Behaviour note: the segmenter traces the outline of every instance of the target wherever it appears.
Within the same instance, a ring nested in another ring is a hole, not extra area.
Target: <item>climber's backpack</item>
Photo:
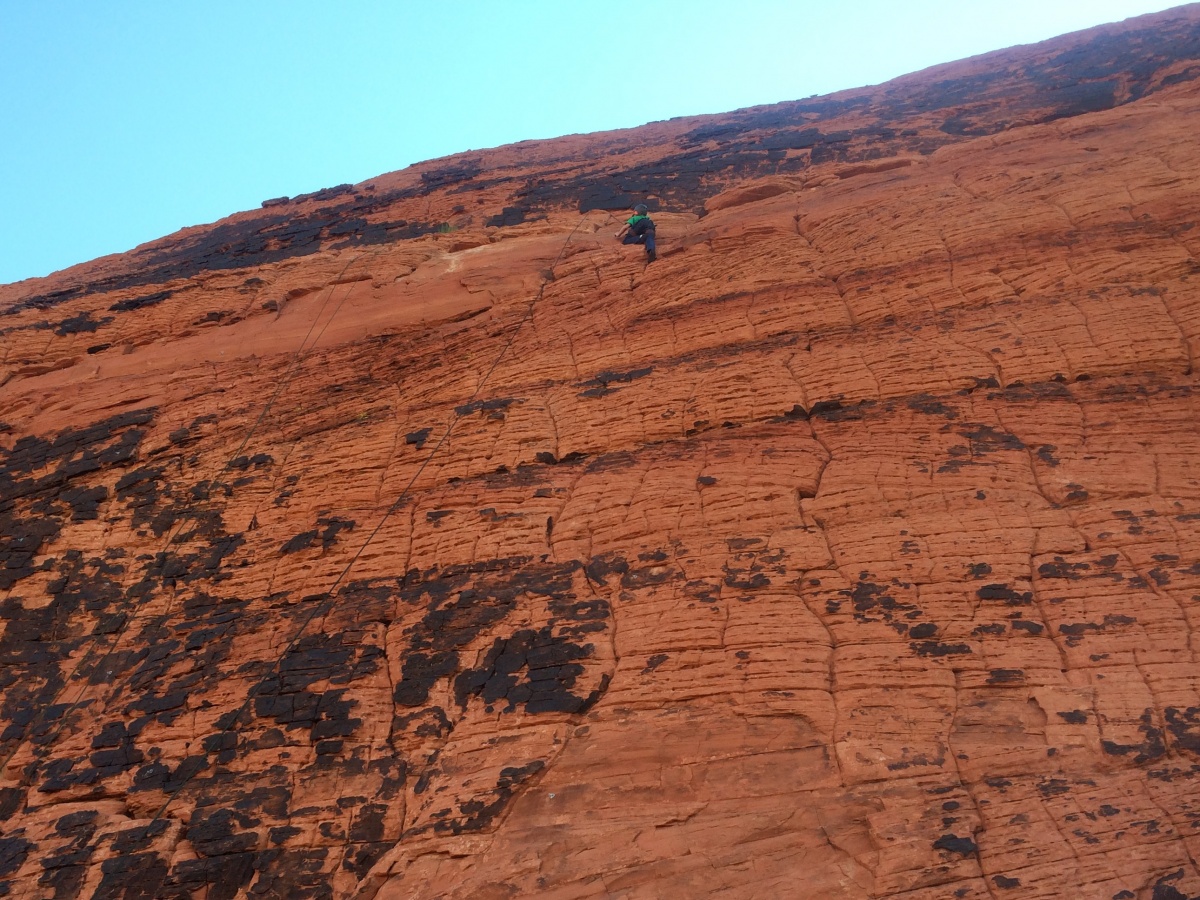
[[[655,226],[651,219],[647,216],[635,216],[633,220],[630,224],[630,231],[637,236],[641,236],[645,234],[649,231],[654,231]]]

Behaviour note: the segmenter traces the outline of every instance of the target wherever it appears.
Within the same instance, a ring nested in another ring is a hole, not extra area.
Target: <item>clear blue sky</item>
[[[0,0],[0,284],[36,276],[259,205],[262,200],[370,178],[430,158],[527,139],[632,126],[676,116],[719,112],[877,83],[928,66],[1178,5],[1146,0],[642,0],[635,2],[571,0],[202,0]]]

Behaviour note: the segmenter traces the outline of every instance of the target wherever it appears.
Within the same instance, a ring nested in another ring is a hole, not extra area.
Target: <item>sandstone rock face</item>
[[[1200,350],[1200,10],[1191,7],[822,99],[474,153],[245,213],[41,280],[1,287],[0,724],[0,893],[18,897],[767,898],[1193,898],[1200,894],[1200,404],[1193,364]],[[626,205],[643,199],[658,210],[660,261],[612,240]]]

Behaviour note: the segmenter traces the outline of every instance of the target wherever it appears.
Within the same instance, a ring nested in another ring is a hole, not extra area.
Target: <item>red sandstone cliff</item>
[[[1200,348],[1200,8],[1189,7],[820,99],[471,153],[250,211],[40,280],[0,287],[0,690],[0,891],[16,897],[450,897],[1193,898],[1200,894],[1200,447],[1193,361]],[[626,206],[643,200],[658,211],[660,261],[611,239]]]

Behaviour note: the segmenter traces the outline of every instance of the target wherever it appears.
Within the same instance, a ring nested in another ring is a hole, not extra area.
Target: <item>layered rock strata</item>
[[[20,897],[467,897],[1188,898],[1200,895],[1200,436],[1194,360],[1200,350],[1200,9],[1189,7],[820,99],[464,155],[251,211],[43,279],[0,288],[0,612],[1,892]],[[612,240],[625,205],[648,201],[659,224],[659,262]]]

